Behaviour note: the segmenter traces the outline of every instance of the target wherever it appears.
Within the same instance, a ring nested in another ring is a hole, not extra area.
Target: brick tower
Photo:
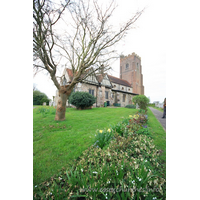
[[[143,76],[142,73],[141,58],[137,55],[134,53],[130,54],[132,55],[124,56],[120,56],[120,78],[124,80],[127,80],[131,85],[133,89],[132,93],[140,94],[144,95]]]

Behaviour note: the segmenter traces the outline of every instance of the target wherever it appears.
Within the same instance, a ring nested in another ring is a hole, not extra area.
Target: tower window
[[[137,63],[137,69],[139,72],[139,63]]]
[[[126,67],[127,70],[129,68],[129,64],[127,62]]]

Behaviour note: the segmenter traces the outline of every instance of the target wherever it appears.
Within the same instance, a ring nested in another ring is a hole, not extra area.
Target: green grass
[[[157,149],[159,149],[161,151],[161,155],[160,157],[162,165],[161,167],[163,168],[163,173],[166,174],[166,133],[159,121],[157,119],[149,108],[148,109],[148,117],[149,119],[148,124],[150,128],[150,130],[154,140],[154,144],[156,145]]]
[[[73,165],[75,159],[81,155],[83,151],[93,144],[94,136],[97,129],[109,128],[111,124],[112,126],[123,120],[123,117],[127,117],[136,113],[137,109],[131,109],[119,107],[120,108],[95,108],[88,110],[77,110],[73,108],[67,108],[66,113],[66,121],[58,122],[54,120],[55,114],[50,113],[44,116],[37,110],[43,106],[39,106],[33,110],[33,179],[34,185],[36,185],[58,173],[62,167],[66,168]],[[156,146],[162,153],[161,155],[162,171],[166,175],[166,133],[159,122],[149,108],[148,111],[148,124]],[[46,108],[50,108],[47,105]]]
[[[161,108],[153,106],[148,106],[151,107],[160,111],[163,112],[163,108]]]
[[[62,167],[66,168],[73,165],[74,159],[81,155],[83,151],[93,144],[93,140],[97,129],[101,129],[108,128],[113,125],[122,120],[123,117],[127,117],[134,114],[137,110],[136,109],[118,108],[95,108],[88,110],[77,110],[73,108],[67,108],[66,113],[66,121],[58,122],[54,120],[55,114],[50,113],[44,116],[37,110],[43,106],[38,106],[38,108],[33,109],[33,176],[33,180],[34,186],[49,178],[58,172]],[[50,108],[47,105],[46,108]],[[52,106],[50,109],[53,110]]]

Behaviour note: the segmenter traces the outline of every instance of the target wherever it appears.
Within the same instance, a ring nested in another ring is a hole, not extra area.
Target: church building
[[[90,68],[85,75],[87,77],[76,85],[74,88],[74,92],[79,91],[88,92],[95,97],[96,97],[96,101],[93,107],[100,107],[104,106],[104,102],[107,102],[107,106],[117,105],[123,107],[129,104],[132,104],[132,100],[133,96],[140,94],[144,94],[143,77],[142,73],[141,58],[134,53],[127,56],[120,56],[120,78],[115,77],[101,71],[92,73],[93,69],[94,68]],[[68,83],[72,80],[73,76],[72,70],[66,67],[63,72],[63,78],[61,82],[62,85]],[[56,95],[54,98],[54,105],[57,105],[58,97],[58,91],[56,91]],[[86,74],[90,74],[88,77]],[[68,101],[67,104],[68,106]]]

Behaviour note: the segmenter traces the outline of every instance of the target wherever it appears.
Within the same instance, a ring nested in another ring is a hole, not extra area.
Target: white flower
[[[153,197],[153,200],[157,199],[157,197]]]
[[[34,186],[37,187],[37,185]]]
[[[94,172],[92,173],[97,174],[99,172]]]
[[[142,179],[138,177],[137,178],[140,182]]]
[[[147,160],[144,161],[147,162]]]
[[[116,173],[118,176],[118,171],[116,169]]]
[[[58,179],[61,180],[63,179],[59,177]]]
[[[133,180],[132,183],[133,185],[135,182],[135,180]]]
[[[82,173],[83,171],[83,169],[81,168]]]

